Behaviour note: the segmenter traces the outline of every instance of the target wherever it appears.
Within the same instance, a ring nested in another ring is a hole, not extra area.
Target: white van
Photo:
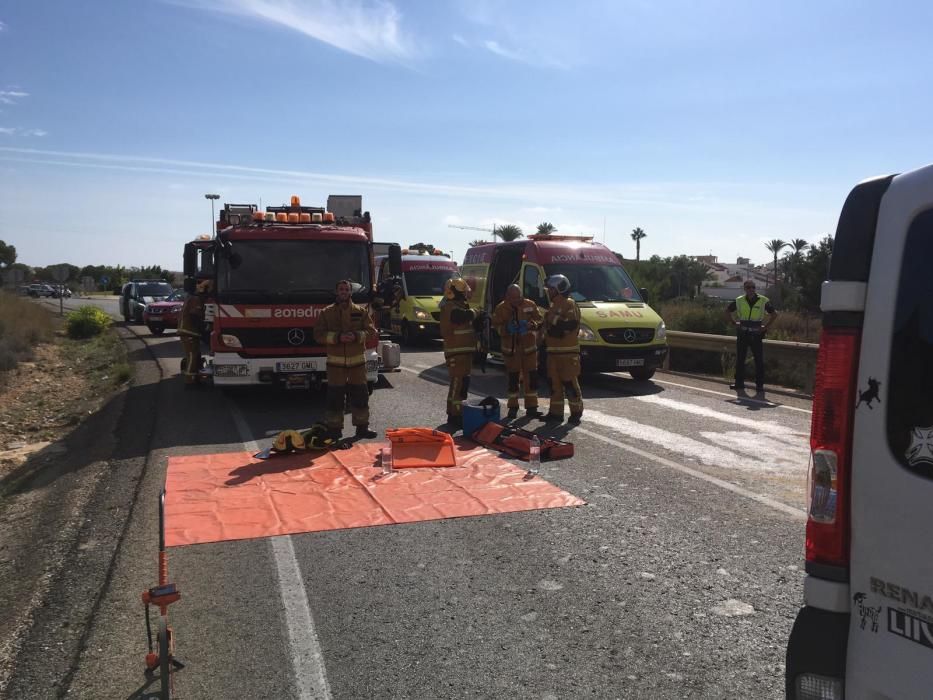
[[[806,528],[805,605],[796,618],[787,650],[786,696],[794,699],[933,698],[933,273],[933,165],[905,174],[868,180],[855,187],[846,200],[838,223],[829,274],[822,291],[823,331],[821,337],[812,417],[809,516]]]

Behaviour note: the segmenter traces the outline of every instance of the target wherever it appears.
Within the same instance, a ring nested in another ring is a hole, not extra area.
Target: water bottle
[[[541,445],[540,440],[537,434],[535,434],[532,439],[529,454],[529,472],[533,475],[537,475],[540,470],[540,451]]]
[[[386,447],[381,449],[381,466],[383,475],[387,475],[393,473],[393,462],[392,447]]]

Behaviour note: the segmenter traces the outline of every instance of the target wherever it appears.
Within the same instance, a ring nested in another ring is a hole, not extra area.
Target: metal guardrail
[[[806,367],[808,380],[804,389],[812,392],[812,383],[819,345],[814,343],[805,343],[788,341],[770,340],[766,338],[763,342],[765,347],[765,357],[802,364]],[[678,331],[667,331],[668,346],[673,350],[677,349],[715,352],[734,356],[736,349],[736,336],[720,335]],[[669,369],[670,353],[664,366]]]

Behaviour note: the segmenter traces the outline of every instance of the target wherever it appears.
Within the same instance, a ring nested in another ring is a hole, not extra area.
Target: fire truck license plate
[[[294,360],[292,361],[282,361],[276,363],[276,371],[281,372],[304,372],[315,371],[315,363],[311,360]]]
[[[645,361],[642,359],[618,359],[616,362],[617,367],[628,367],[643,366]]]

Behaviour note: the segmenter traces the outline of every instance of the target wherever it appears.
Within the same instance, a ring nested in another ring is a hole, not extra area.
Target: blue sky
[[[182,243],[209,229],[211,207],[202,194],[217,191],[223,201],[281,203],[295,192],[308,204],[323,203],[328,193],[363,194],[380,240],[431,241],[462,258],[470,239],[484,235],[447,226],[517,223],[528,232],[541,220],[552,221],[561,232],[592,233],[628,257],[634,256],[631,228],[643,227],[642,255],[715,254],[722,260],[770,258],[762,242],[772,238],[816,240],[833,231],[844,196],[855,182],[872,175],[907,170],[933,161],[933,45],[927,37],[933,10],[925,3],[799,2],[794,3],[601,1],[581,2],[420,2],[289,0],[0,0],[0,238],[16,246],[21,262],[180,266]]]

